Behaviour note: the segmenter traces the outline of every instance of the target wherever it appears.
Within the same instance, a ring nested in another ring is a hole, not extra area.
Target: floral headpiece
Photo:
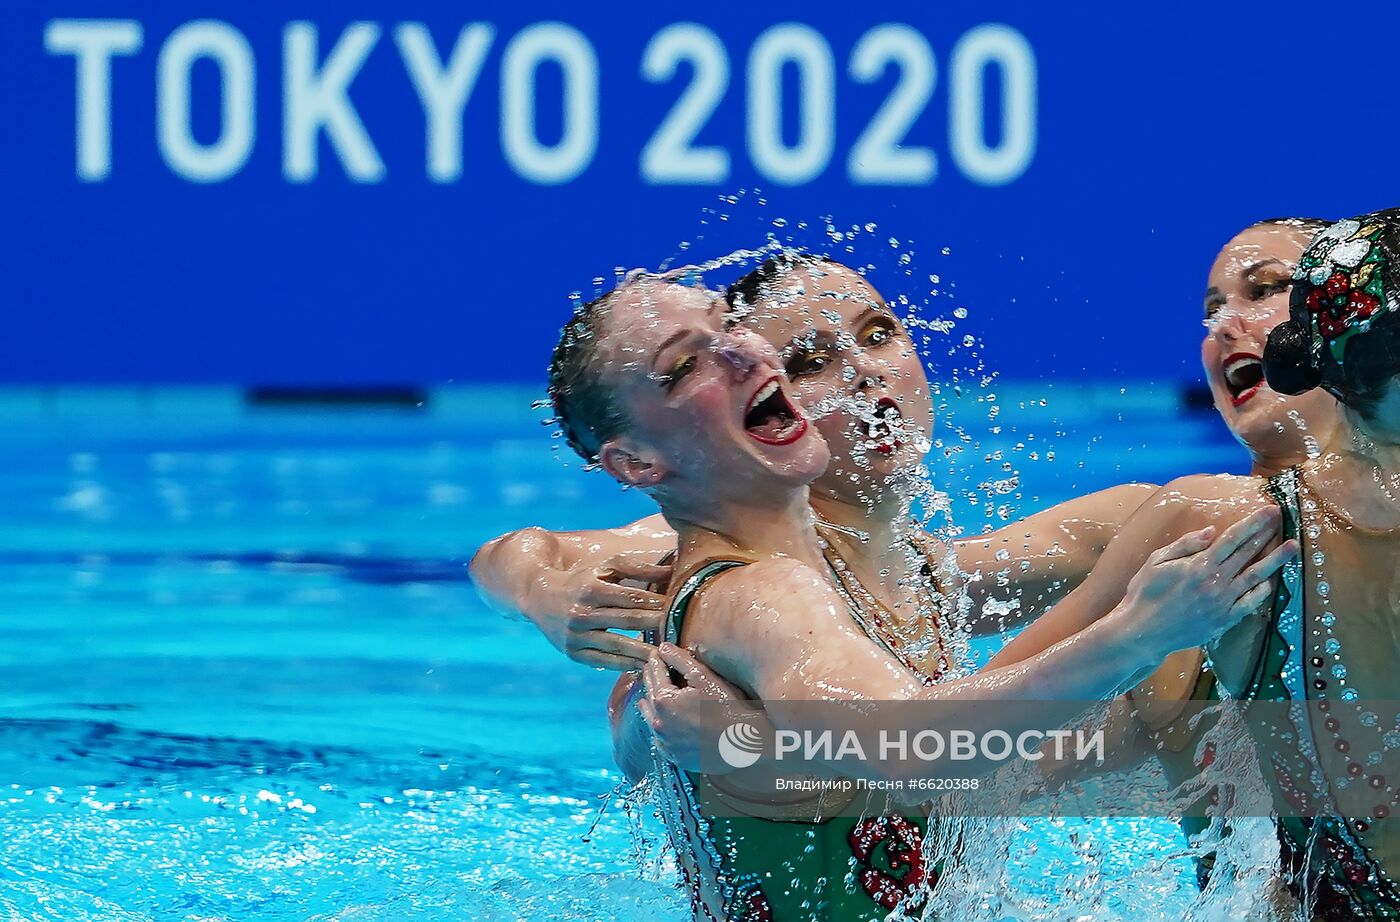
[[[1368,330],[1380,310],[1391,312],[1400,308],[1400,303],[1387,296],[1383,271],[1387,258],[1384,249],[1376,244],[1383,227],[1378,223],[1362,224],[1352,218],[1335,223],[1315,238],[1298,262],[1293,277],[1296,281],[1305,280],[1311,287],[1306,293],[1304,303],[1310,322],[1313,355],[1320,358],[1325,346],[1338,364],[1342,363],[1347,340]]]

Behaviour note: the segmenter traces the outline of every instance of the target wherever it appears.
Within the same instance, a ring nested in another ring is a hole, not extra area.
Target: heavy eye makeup
[[[1226,302],[1225,296],[1216,289],[1211,289],[1207,292],[1204,302],[1204,314],[1207,322],[1213,319],[1216,314],[1223,308]]]
[[[1283,274],[1254,276],[1247,280],[1245,292],[1248,299],[1252,301],[1258,301],[1289,290],[1292,284],[1291,277]]]
[[[794,354],[785,361],[785,370],[789,379],[793,380],[821,373],[831,366],[832,359],[829,351],[819,350],[808,351],[804,350]]]
[[[861,324],[858,335],[852,340],[844,334],[839,338],[828,332],[815,333],[801,340],[793,340],[785,351],[785,371],[791,380],[821,373],[831,367],[842,345],[839,339],[845,339],[848,346],[852,343],[861,348],[878,348],[895,340],[899,334],[893,318],[885,315],[874,315]]]
[[[667,392],[673,391],[680,382],[693,371],[697,363],[697,356],[693,353],[684,353],[675,357],[665,370],[654,376],[660,386]]]
[[[897,329],[892,318],[887,316],[880,315],[872,318],[863,325],[857,338],[857,343],[863,347],[876,347],[886,344],[897,337]]]
[[[833,362],[837,347],[835,340],[829,333],[821,332],[791,341],[784,351],[784,369],[790,380],[818,374],[828,369]]]

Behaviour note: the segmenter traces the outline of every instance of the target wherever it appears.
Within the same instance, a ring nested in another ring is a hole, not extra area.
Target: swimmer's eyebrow
[[[828,329],[819,329],[814,326],[809,326],[803,333],[791,337],[780,351],[780,357],[788,359],[804,351],[810,347],[815,347],[819,344],[833,343],[836,339],[836,334]]]
[[[667,349],[693,332],[692,330],[686,329],[680,329],[669,336],[663,341],[653,354],[653,367]],[[721,300],[711,305],[707,310],[707,315],[712,315],[724,302]]]
[[[885,305],[870,306],[857,317],[854,326],[857,328],[861,327],[866,321],[873,317],[889,317],[890,313]]]
[[[692,331],[685,329],[681,329],[674,333],[661,343],[653,355],[653,367],[660,358],[663,353],[674,344],[688,336]]]
[[[1274,264],[1287,268],[1287,264],[1277,258],[1267,258],[1258,261],[1246,267],[1239,272],[1241,278],[1247,278],[1253,275],[1261,268]]]

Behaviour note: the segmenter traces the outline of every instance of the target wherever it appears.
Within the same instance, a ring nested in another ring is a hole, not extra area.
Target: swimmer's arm
[[[1164,487],[1140,507],[1105,550],[1090,574],[1075,590],[1003,647],[989,662],[990,667],[1006,666],[1031,657],[1085,628],[1104,616],[1121,600],[1133,576],[1144,564],[1158,545],[1212,523],[1211,519],[1189,500],[1175,483]]]
[[[971,576],[964,578],[964,587],[972,604],[971,630],[975,634],[995,634],[1040,616],[1084,581],[1121,527],[1158,488],[1147,484],[1126,484],[1071,500],[984,535],[962,539],[954,543],[960,571]],[[1008,601],[1014,601],[1016,607],[1006,610]]]
[[[780,729],[817,733],[833,729],[840,739],[848,729],[872,739],[879,730],[1003,730],[1014,737],[1026,730],[1045,730],[1048,715],[1063,725],[1083,710],[1086,702],[1111,696],[1151,669],[1168,650],[1138,619],[1118,612],[1023,663],[928,688],[853,626],[842,599],[812,570],[790,561],[766,561],[735,572],[744,579],[721,578],[708,590],[704,606],[719,615],[707,618],[697,644],[699,657],[761,699],[773,724]],[[1000,763],[982,759],[951,764],[946,760],[908,764],[894,760],[852,765],[845,760],[815,767],[885,781],[943,777],[951,772],[961,778],[996,768]],[[880,702],[925,702],[939,705],[922,716],[942,726],[881,726],[880,721],[910,716],[907,710],[880,709]],[[1046,701],[1039,709],[997,707],[986,702]],[[829,703],[815,714],[811,701]]]
[[[1115,697],[1085,728],[1091,731],[1097,730],[1103,733],[1105,760],[1100,764],[1068,756],[1068,752],[1059,753],[1049,744],[1041,748],[1042,758],[1037,763],[1037,768],[1048,787],[1053,789],[1089,774],[1121,770],[1134,766],[1146,756],[1141,723],[1136,717],[1132,700],[1126,694]]]
[[[1048,756],[1038,763],[1038,768],[1052,785],[1086,772],[1105,772],[1130,768],[1152,754],[1175,751],[1198,744],[1201,733],[1192,724],[1200,708],[1187,708],[1201,679],[1204,655],[1200,648],[1175,651],[1142,682],[1109,704],[1100,727],[1104,732],[1106,760],[1098,765],[1081,760],[1056,761]]]
[[[670,577],[670,566],[658,566],[658,561],[675,549],[676,537],[659,514],[617,529],[560,533],[533,527],[503,535],[484,545],[471,560],[470,573],[481,597],[498,611],[521,614],[535,624],[553,645],[578,663],[612,669],[634,669],[645,661],[651,646],[615,631],[655,628],[666,597],[640,588],[620,584],[622,580],[665,583]]]
[[[1240,518],[1240,508],[1222,500],[1218,487],[1202,483],[1216,478],[1184,477],[1165,486],[1139,508],[1109,544],[1093,571],[1074,591],[1004,646],[991,659],[987,666],[1007,666],[1033,656],[1081,630],[1113,610],[1136,572],[1152,554],[1152,548],[1205,526],[1224,526]]]

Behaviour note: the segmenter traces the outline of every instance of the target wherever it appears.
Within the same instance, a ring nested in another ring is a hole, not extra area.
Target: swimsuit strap
[[[1301,589],[1302,565],[1300,559],[1293,559],[1280,571],[1265,631],[1265,638],[1251,672],[1252,677],[1244,696],[1245,700],[1286,700],[1291,696],[1283,680],[1290,656],[1300,640],[1303,596]],[[1267,478],[1264,490],[1282,511],[1282,539],[1301,539],[1299,495],[1300,473],[1296,466]]]
[[[665,622],[665,639],[672,644],[679,645],[685,617],[691,602],[708,581],[726,571],[747,565],[748,561],[729,559],[714,559],[704,563],[682,582],[671,602]]]

